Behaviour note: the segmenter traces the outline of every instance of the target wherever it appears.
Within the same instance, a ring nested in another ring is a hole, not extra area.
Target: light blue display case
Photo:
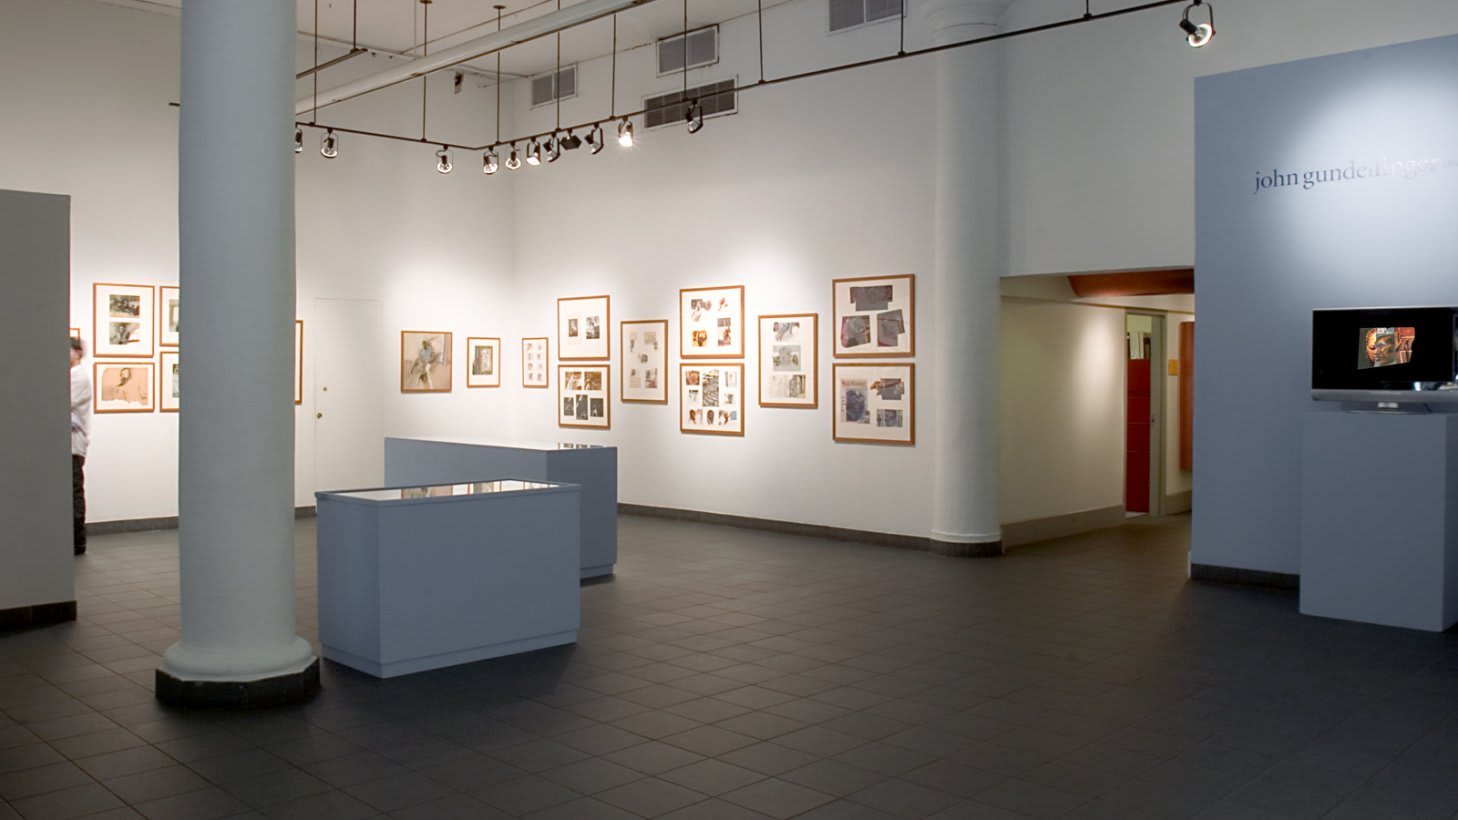
[[[581,579],[613,574],[617,553],[617,451],[614,447],[564,443],[504,442],[486,439],[428,438],[386,438],[384,448],[384,481],[392,485],[471,482],[507,477],[574,484],[581,486]]]
[[[580,626],[579,551],[579,487],[549,482],[500,480],[494,481],[317,493],[319,637],[324,657],[378,677],[385,678],[576,642]]]

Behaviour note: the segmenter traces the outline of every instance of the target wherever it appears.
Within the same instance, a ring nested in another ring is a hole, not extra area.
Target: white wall
[[[1165,426],[1165,495],[1174,495],[1191,491],[1193,472],[1187,469],[1181,469],[1179,460],[1180,438],[1180,378],[1178,374],[1170,374],[1167,364],[1156,362],[1156,378],[1162,371],[1165,384],[1166,397]],[[1166,359],[1179,360],[1180,325],[1194,323],[1194,317],[1171,314],[1166,317]]]

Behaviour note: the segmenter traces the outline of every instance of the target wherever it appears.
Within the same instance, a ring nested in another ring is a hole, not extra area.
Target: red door
[[[1126,472],[1125,505],[1127,512],[1149,513],[1150,477],[1151,396],[1151,359],[1127,359],[1126,436]]]

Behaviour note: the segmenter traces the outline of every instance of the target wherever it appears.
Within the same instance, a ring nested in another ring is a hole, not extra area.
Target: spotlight
[[[633,125],[630,119],[624,118],[618,125],[617,131],[618,135],[618,143],[623,147],[632,147],[634,143]]]
[[[601,151],[605,146],[603,129],[601,124],[597,124],[589,134],[586,141],[590,148],[591,154],[595,155]]]
[[[1197,48],[1207,45],[1216,34],[1213,19],[1213,5],[1207,3],[1202,0],[1193,0],[1192,4],[1185,8],[1179,26],[1185,32],[1187,41],[1190,46]],[[1190,22],[1190,13],[1197,7],[1203,7],[1207,10],[1207,22],[1198,24]]]
[[[702,110],[697,100],[693,100],[690,104],[685,114],[685,120],[687,124],[687,129],[690,134],[694,134],[701,130],[704,124]]]
[[[435,154],[437,158],[436,170],[442,174],[448,174],[452,172],[453,166],[450,154],[446,147],[442,146]]]
[[[530,140],[527,147],[526,163],[532,166],[537,166],[541,164],[540,155],[540,150],[535,140]]]
[[[296,154],[302,152],[303,148],[303,136],[302,127],[296,126],[294,137],[294,151]]]
[[[583,144],[583,140],[574,134],[570,129],[568,135],[559,141],[560,147],[565,150],[576,150]]]
[[[490,175],[496,173],[499,167],[497,155],[493,149],[487,151],[483,158],[483,174]]]
[[[562,149],[562,141],[554,136],[548,138],[545,143],[544,148],[547,162],[551,163],[556,161],[560,158]]]
[[[338,157],[338,145],[339,141],[332,129],[328,129],[321,142],[320,152],[323,157],[332,159]]]
[[[513,171],[519,169],[522,163],[515,145],[513,142],[510,154],[505,164],[506,169]]]

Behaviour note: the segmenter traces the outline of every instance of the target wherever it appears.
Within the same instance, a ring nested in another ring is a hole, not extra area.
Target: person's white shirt
[[[72,366],[70,373],[71,411],[71,434],[72,454],[85,458],[89,445],[89,431],[91,420],[93,391],[92,380],[83,362]]]

